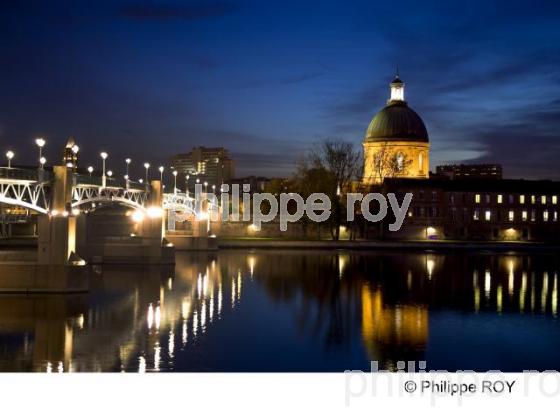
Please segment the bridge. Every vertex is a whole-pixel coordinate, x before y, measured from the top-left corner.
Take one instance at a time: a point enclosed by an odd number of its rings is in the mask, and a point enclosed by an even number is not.
[[[36,213],[38,220],[39,264],[57,265],[80,261],[76,251],[77,245],[84,236],[85,223],[80,221],[86,215],[106,206],[121,205],[134,211],[133,217],[141,224],[142,240],[145,246],[148,242],[154,260],[164,258],[165,248],[172,246],[164,238],[166,232],[175,231],[175,222],[189,220],[193,223],[193,234],[201,238],[209,235],[208,219],[212,213],[219,212],[217,203],[209,200],[204,194],[198,200],[182,192],[164,193],[161,180],[138,182],[127,179],[117,179],[107,175],[96,175],[80,173],[77,168],[68,164],[45,169],[41,166],[37,168],[0,167],[0,204],[24,208]],[[167,227],[163,226],[167,219]]]
[[[86,175],[72,173],[70,206],[71,210],[86,211],[92,211],[97,206],[117,203],[143,212],[147,215],[148,211],[147,204],[151,189],[150,183],[144,183],[127,180],[119,181],[115,178]],[[24,208],[42,214],[56,214],[57,210],[51,208],[52,198],[52,190],[54,179],[54,172],[46,169],[36,169],[0,168],[0,203]],[[166,210],[181,214],[195,215],[197,207],[202,210],[202,205],[195,203],[194,196],[179,192],[163,193],[161,208]],[[215,210],[215,204],[210,204]]]

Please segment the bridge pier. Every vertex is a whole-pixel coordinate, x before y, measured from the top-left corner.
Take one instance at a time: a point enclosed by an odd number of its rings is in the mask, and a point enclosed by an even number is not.
[[[43,265],[72,265],[81,264],[81,259],[75,256],[76,248],[76,217],[72,214],[71,205],[71,199],[73,182],[72,170],[64,166],[54,166],[53,171],[54,177],[51,197],[52,202],[50,215],[38,215],[38,264]]]
[[[155,180],[150,183],[151,188],[147,203],[147,214],[142,223],[141,231],[142,243],[146,246],[148,260],[157,263],[167,264],[174,263],[174,252],[173,245],[164,240],[165,236],[164,213],[162,205],[163,203],[163,189],[161,181]]]

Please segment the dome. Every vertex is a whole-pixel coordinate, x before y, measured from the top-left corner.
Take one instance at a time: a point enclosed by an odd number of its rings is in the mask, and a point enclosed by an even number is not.
[[[368,126],[365,137],[365,142],[402,141],[429,142],[427,130],[421,118],[415,111],[411,109],[405,101],[390,101],[389,104],[376,114]]]

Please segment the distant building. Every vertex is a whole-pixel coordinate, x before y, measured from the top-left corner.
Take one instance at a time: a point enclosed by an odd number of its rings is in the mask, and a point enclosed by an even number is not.
[[[270,178],[255,176],[249,176],[247,177],[230,179],[229,184],[234,185],[232,184],[237,184],[241,187],[244,185],[249,185],[250,189],[249,193],[260,193],[265,192],[268,184],[270,182]]]
[[[502,166],[498,164],[449,164],[445,165],[436,166],[436,176],[446,177],[452,179],[462,179],[466,178],[479,179],[502,179]]]
[[[223,183],[228,183],[234,176],[234,161],[230,158],[228,150],[222,147],[211,148],[205,147],[195,147],[189,153],[175,155],[171,159],[171,167],[179,173],[188,177],[188,181],[189,189],[193,189],[197,179],[201,183],[207,182],[208,186],[214,186],[218,187]]]
[[[401,229],[396,232],[390,232],[383,228],[383,235],[387,237],[407,239],[444,239],[499,240],[503,241],[528,240],[558,241],[560,237],[559,206],[560,182],[543,180],[539,181],[499,179],[441,179],[434,178],[422,180],[418,179],[395,178],[385,180],[381,190],[396,194],[400,204],[405,193],[412,193],[413,197],[407,216]]]

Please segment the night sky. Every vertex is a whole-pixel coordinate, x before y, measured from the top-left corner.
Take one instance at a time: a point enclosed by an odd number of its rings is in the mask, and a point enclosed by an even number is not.
[[[159,165],[175,154],[199,145],[227,147],[236,161],[238,175],[289,176],[296,160],[309,146],[324,138],[341,138],[360,145],[371,117],[383,107],[389,95],[388,85],[397,65],[406,84],[405,97],[424,120],[430,135],[432,167],[443,162],[502,162],[507,177],[560,179],[560,2],[470,1],[455,2],[399,1],[267,1],[169,2],[69,1],[65,2],[0,0],[0,149],[16,151],[15,163],[34,163],[38,154],[33,139],[41,134],[47,138],[46,156],[51,161],[61,162],[61,151],[68,136],[74,136],[81,148],[81,164],[100,166],[99,151],[109,151],[109,168],[122,174],[125,156],[132,157],[140,178],[144,160]]]

